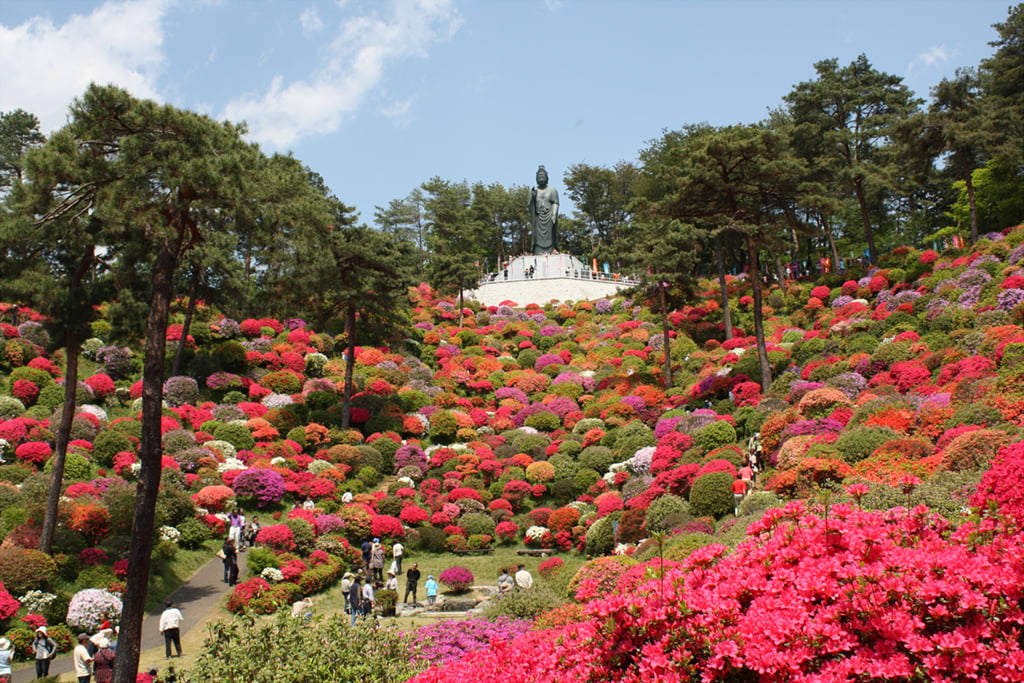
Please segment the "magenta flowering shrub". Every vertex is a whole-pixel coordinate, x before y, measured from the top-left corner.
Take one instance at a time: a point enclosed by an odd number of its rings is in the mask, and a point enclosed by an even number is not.
[[[251,497],[256,501],[258,507],[263,507],[278,502],[284,497],[286,490],[286,484],[284,478],[279,472],[269,469],[251,469],[243,472],[234,479],[233,488],[236,495]]]
[[[424,474],[429,468],[429,459],[425,452],[417,444],[408,444],[400,447],[395,453],[393,457],[395,472],[398,472],[404,468],[410,466],[417,467]]]
[[[529,621],[504,617],[499,617],[493,620],[482,619],[448,620],[420,628],[415,631],[411,645],[412,659],[432,664],[443,664],[457,660],[467,653],[485,648],[495,642],[506,642],[527,632],[531,626]]]
[[[439,577],[439,582],[454,592],[458,592],[466,590],[473,584],[475,577],[469,569],[459,566],[454,566],[442,571]]]
[[[680,568],[673,568],[625,593],[595,600],[584,608],[585,621],[562,627],[530,632],[414,677],[411,683],[429,683],[465,679],[481,683],[583,680],[692,682],[697,671],[701,681],[759,680],[804,683],[853,681],[1016,681],[1024,678],[1024,658],[1018,626],[1022,619],[1024,540],[1020,530],[989,519],[951,532],[947,522],[923,509],[868,513],[843,505],[832,506],[828,520],[809,513],[801,501],[770,511],[747,531],[751,537],[732,552],[718,543],[695,551]]]
[[[983,476],[971,501],[971,505],[985,512],[998,512],[1009,516],[1024,529],[1024,493],[1021,489],[1021,475],[1024,469],[1024,440],[1002,447],[994,459],[991,467]]]

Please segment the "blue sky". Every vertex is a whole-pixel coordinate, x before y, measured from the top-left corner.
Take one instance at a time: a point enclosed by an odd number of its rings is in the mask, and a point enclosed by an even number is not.
[[[373,224],[373,211],[435,176],[454,181],[532,185],[537,165],[545,164],[556,188],[571,163],[610,165],[632,159],[664,130],[702,122],[718,125],[759,122],[799,82],[814,78],[813,63],[831,57],[846,65],[863,52],[877,69],[899,75],[920,98],[958,67],[973,66],[992,54],[993,23],[1005,21],[1011,0],[634,0],[275,0],[0,0],[0,112],[21,108],[38,115],[47,133],[64,124],[68,105],[92,81],[117,84],[140,96],[248,124],[251,136],[268,152],[289,151],[323,177],[339,198],[358,209],[364,222]]]

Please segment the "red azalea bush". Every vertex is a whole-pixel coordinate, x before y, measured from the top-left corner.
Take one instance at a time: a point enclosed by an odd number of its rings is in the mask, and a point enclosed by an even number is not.
[[[15,615],[20,607],[20,603],[9,593],[2,582],[0,582],[0,621],[7,619]]]
[[[294,536],[294,532],[287,525],[281,524],[271,525],[262,527],[257,536],[257,544],[263,546],[280,551],[294,551],[296,547]]]
[[[52,449],[47,443],[35,441],[31,441],[20,444],[15,450],[15,456],[23,463],[37,467],[41,467],[52,455]]]
[[[405,537],[405,531],[400,519],[389,515],[374,515],[371,520],[371,534],[375,537],[400,539]]]

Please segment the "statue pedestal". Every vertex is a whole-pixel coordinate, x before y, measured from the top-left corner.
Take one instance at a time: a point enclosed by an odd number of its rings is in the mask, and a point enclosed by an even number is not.
[[[477,301],[486,306],[495,306],[511,301],[515,306],[522,307],[532,303],[542,305],[550,302],[585,301],[614,297],[619,291],[637,283],[619,275],[596,272],[574,255],[553,253],[540,255],[528,255],[517,257],[483,279],[475,290],[465,292],[466,297]]]

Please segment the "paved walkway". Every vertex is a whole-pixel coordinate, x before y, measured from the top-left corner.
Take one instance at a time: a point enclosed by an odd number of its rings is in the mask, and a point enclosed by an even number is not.
[[[221,559],[213,558],[199,569],[168,598],[178,606],[183,616],[181,630],[184,649],[187,634],[194,629],[201,628],[216,609],[229,588],[223,581],[223,565]],[[159,620],[163,607],[159,606],[145,615],[142,628],[143,636],[140,649],[141,654],[158,647],[162,653],[164,646],[163,637],[159,630]],[[66,680],[75,681],[71,652],[57,657],[51,664],[50,675],[60,675]],[[34,663],[30,662],[29,667],[13,673],[12,683],[24,683],[35,680]],[[239,553],[239,578],[246,575],[248,553]]]

